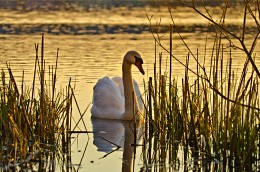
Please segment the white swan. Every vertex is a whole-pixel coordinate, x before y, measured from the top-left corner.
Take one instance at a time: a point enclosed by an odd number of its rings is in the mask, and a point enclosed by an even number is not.
[[[94,87],[93,98],[93,104],[91,109],[92,117],[108,119],[112,119],[131,120],[133,119],[135,114],[137,114],[136,119],[141,119],[142,117],[141,113],[142,113],[143,104],[141,100],[141,96],[140,91],[138,85],[132,78],[131,68],[133,63],[144,76],[144,71],[142,67],[143,61],[139,53],[135,51],[128,51],[123,59],[122,70],[122,74],[123,72],[122,78],[118,77],[112,78],[106,77],[99,79]],[[134,96],[134,102],[133,99],[133,94]]]

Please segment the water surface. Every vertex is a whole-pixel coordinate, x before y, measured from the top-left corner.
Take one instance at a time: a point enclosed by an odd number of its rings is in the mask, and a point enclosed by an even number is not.
[[[143,76],[134,67],[133,75],[143,90],[143,80],[147,81],[149,76],[153,75],[155,47],[155,42],[150,31],[148,16],[154,16],[152,21],[153,25],[161,20],[161,25],[169,25],[171,22],[167,8],[157,8],[147,6],[143,7],[124,7],[108,9],[99,9],[72,11],[61,10],[53,11],[44,11],[30,10],[26,12],[22,10],[0,9],[0,67],[6,70],[6,63],[10,64],[16,79],[21,82],[22,71],[25,71],[25,81],[29,87],[32,82],[35,57],[34,43],[41,43],[41,34],[44,33],[45,50],[44,57],[46,61],[46,66],[55,65],[57,49],[59,48],[58,71],[57,70],[58,87],[64,87],[68,84],[70,77],[75,87],[75,93],[82,112],[91,103],[93,91],[93,87],[98,79],[104,76],[121,76],[121,68],[122,58],[128,50],[137,50],[142,56],[144,60],[144,68],[147,74]],[[75,135],[75,139],[72,146],[72,162],[76,169],[80,163],[79,171],[121,171],[124,165],[125,158],[123,153],[126,133],[131,133],[128,126],[124,123],[120,122],[94,122],[90,120],[90,115],[89,108],[84,118],[88,131],[99,130],[95,133],[104,134],[104,137],[109,137],[112,133],[116,134],[110,140],[117,139],[113,141],[122,147],[118,150],[108,155],[107,154],[116,147],[105,146],[109,143],[101,139],[94,134],[89,134],[90,138],[85,134]],[[200,61],[204,61],[205,56],[205,66],[209,68],[211,60],[210,58],[214,37],[214,33],[206,34],[208,22],[200,17],[195,17],[195,15],[190,9],[182,7],[175,7],[173,10],[176,23],[176,27],[183,37],[192,52],[196,54],[197,50],[202,55]],[[173,36],[173,53],[181,62],[185,62],[188,52],[187,48],[183,44],[176,31]],[[226,22],[235,28],[233,29],[239,29],[242,19],[238,17],[239,13],[237,7],[229,11],[231,16]],[[238,70],[242,67],[246,57],[242,52],[236,51],[233,55],[233,68]],[[174,60],[173,65],[173,76],[179,79],[180,86],[184,71],[184,67]],[[141,147],[138,147],[135,163],[135,170],[138,171],[142,166]],[[164,67],[169,63],[169,55],[158,47],[157,52],[163,51],[163,70],[168,68]],[[162,42],[169,48],[169,35],[164,26]],[[196,64],[195,60],[191,60],[190,66],[195,68]],[[80,117],[78,113],[75,109],[74,114],[76,119]],[[131,152],[130,160],[132,157],[132,146],[126,149]],[[213,11],[217,9],[209,8]],[[98,144],[96,139],[100,139]],[[85,155],[81,158],[85,150]],[[208,42],[205,41],[208,36]],[[223,45],[228,47],[227,43]],[[208,49],[205,51],[205,45]],[[130,140],[127,145],[133,141]],[[225,53],[229,52],[228,48]],[[82,124],[79,125],[83,128]]]

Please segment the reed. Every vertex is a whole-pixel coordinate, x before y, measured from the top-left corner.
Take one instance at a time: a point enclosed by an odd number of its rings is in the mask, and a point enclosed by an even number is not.
[[[50,66],[49,69],[46,69],[44,57],[44,36],[42,36],[41,51],[39,58],[39,44],[35,44],[36,55],[33,82],[31,88],[27,87],[22,76],[21,88],[16,81],[11,68],[9,64],[7,64],[7,73],[3,68],[1,73],[0,100],[0,147],[0,167],[4,169],[31,168],[33,168],[30,163],[34,162],[39,170],[47,169],[48,168],[55,171],[56,165],[55,161],[57,160],[66,161],[68,165],[70,160],[69,151],[71,128],[71,110],[72,106],[73,90],[69,82],[66,91],[57,91],[56,86],[58,65],[58,50],[57,54],[55,66]],[[60,152],[67,153],[65,157],[61,157]]]
[[[258,34],[253,39],[252,47],[248,48],[244,46],[245,31],[243,30],[241,39],[236,37],[242,45],[242,50],[248,56],[245,60],[243,69],[238,73],[232,68],[233,58],[232,60],[233,53],[239,45],[235,45],[227,35],[234,36],[235,34],[226,30],[225,26],[220,23],[214,23],[217,29],[211,55],[211,63],[207,70],[204,64],[199,63],[199,59],[206,58],[201,56],[198,49],[197,54],[193,54],[181,36],[179,35],[188,51],[187,55],[186,62],[182,63],[177,57],[173,56],[171,39],[170,41],[170,51],[161,42],[159,33],[154,32],[153,35],[157,45],[169,54],[170,59],[174,59],[184,66],[185,73],[181,85],[177,82],[177,78],[171,77],[172,62],[166,65],[170,71],[166,70],[164,74],[156,73],[156,65],[163,57],[155,58],[154,76],[149,78],[148,89],[145,96],[147,101],[146,122],[150,123],[146,125],[144,143],[146,151],[144,151],[144,159],[148,158],[150,161],[145,161],[144,166],[148,169],[154,168],[154,171],[159,171],[158,167],[167,168],[173,171],[183,169],[187,171],[191,168],[195,170],[217,171],[222,170],[249,171],[257,171],[260,159],[259,148],[259,109],[259,75],[255,63],[256,53],[253,58],[255,44]],[[192,59],[197,63],[197,69],[193,69],[189,66]],[[229,42],[229,49],[223,48],[225,41]],[[245,4],[245,10],[250,12],[250,4]],[[170,28],[170,40],[174,31]],[[197,10],[195,4],[190,8]],[[159,72],[163,67],[159,66]],[[155,48],[157,53],[159,48]]]
[[[207,76],[200,77],[193,81],[189,80],[189,73],[186,68],[185,75],[181,87],[179,87],[175,79],[172,80],[171,86],[169,91],[167,85],[167,74],[162,75],[155,78],[150,77],[148,82],[147,103],[146,119],[147,123],[145,131],[149,134],[144,135],[147,140],[145,143],[148,155],[144,155],[148,160],[147,164],[175,164],[180,160],[178,154],[182,145],[184,162],[188,161],[192,156],[198,160],[202,158],[211,162],[223,162],[223,165],[237,170],[246,169],[253,169],[259,162],[259,92],[258,94],[259,87],[258,78],[253,71],[249,74],[246,61],[241,77],[239,80],[232,69],[232,57],[224,70],[222,56],[221,59],[211,59],[215,62],[211,65],[213,85],[202,79]],[[189,67],[189,55],[185,66]],[[219,169],[220,163],[215,168]],[[181,88],[181,92],[177,89]],[[221,66],[220,71],[218,66]]]

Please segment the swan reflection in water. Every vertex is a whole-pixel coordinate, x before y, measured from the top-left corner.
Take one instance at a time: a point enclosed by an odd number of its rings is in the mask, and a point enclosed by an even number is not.
[[[137,145],[141,144],[142,134],[142,126],[140,122],[136,122],[135,126],[133,121],[111,120],[104,119],[92,118],[93,132],[93,141],[95,146],[97,146],[99,152],[100,151],[108,153],[105,156],[120,148],[121,149],[123,150],[123,154],[122,169],[123,172],[132,171],[133,165],[133,160],[135,148],[134,146],[135,144]],[[136,128],[136,137],[134,137],[134,128]],[[136,139],[136,143],[134,143],[135,141]]]

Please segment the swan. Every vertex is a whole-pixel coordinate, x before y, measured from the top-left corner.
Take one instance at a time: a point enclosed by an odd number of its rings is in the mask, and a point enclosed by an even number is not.
[[[143,105],[140,92],[139,87],[136,81],[132,79],[132,74],[131,69],[134,64],[144,76],[145,73],[142,66],[143,62],[140,54],[136,51],[128,51],[125,55],[123,59],[122,68],[122,78],[118,77],[110,78],[106,76],[98,80],[96,84],[93,89],[93,96],[91,112],[93,118],[113,119],[126,120],[132,120],[135,116],[137,120],[142,120],[142,113]]]

